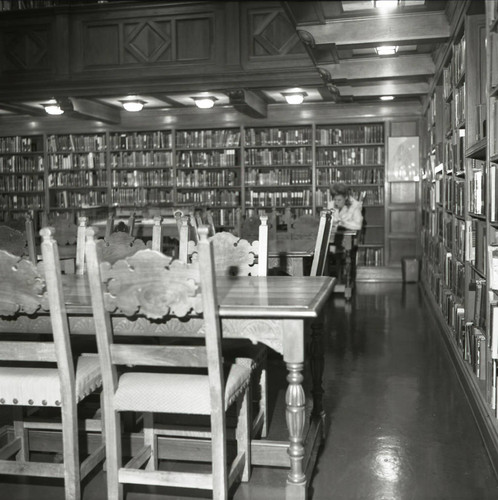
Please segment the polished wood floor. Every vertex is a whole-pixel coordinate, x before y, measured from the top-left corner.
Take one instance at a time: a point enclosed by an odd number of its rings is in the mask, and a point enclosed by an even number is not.
[[[328,435],[320,455],[310,491],[311,500],[494,500],[498,497],[498,485],[468,405],[432,317],[428,312],[417,284],[360,284],[351,305],[336,297],[330,305],[330,318],[326,326],[326,363],[324,381],[326,411],[328,416]],[[249,484],[242,484],[235,491],[234,500],[277,500],[283,498],[285,474],[282,470],[256,467]],[[4,477],[0,477],[0,498],[14,500],[39,499],[62,500],[64,495],[60,483]],[[277,358],[272,361],[271,415],[270,438],[285,438],[286,433],[283,418],[285,375]],[[147,500],[197,498],[209,498],[209,494],[190,491],[185,495],[178,491],[134,488],[128,491],[127,500]],[[84,485],[84,500],[105,500],[105,473],[99,472]]]

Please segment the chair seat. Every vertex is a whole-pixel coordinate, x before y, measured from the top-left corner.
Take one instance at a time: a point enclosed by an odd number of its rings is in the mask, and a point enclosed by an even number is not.
[[[238,364],[253,370],[255,369],[265,362],[267,357],[267,347],[263,344],[250,344],[238,339],[223,339],[222,347],[223,351],[223,355],[225,359],[233,360]]]
[[[124,374],[120,378],[114,401],[116,411],[135,411],[177,413],[207,415],[211,413],[209,377],[202,374],[148,373],[129,372]],[[244,366],[232,364],[229,368],[229,372],[225,384],[225,410],[234,402],[241,391],[245,390],[250,381],[251,370]]]
[[[0,367],[0,404],[14,404],[28,406],[59,406],[61,402],[60,382],[57,368],[4,367]],[[98,356],[86,355],[78,358],[76,366],[76,397],[78,402],[92,392],[102,384],[102,380]]]

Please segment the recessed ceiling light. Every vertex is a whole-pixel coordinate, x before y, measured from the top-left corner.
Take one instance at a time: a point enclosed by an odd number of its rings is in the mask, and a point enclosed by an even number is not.
[[[375,48],[376,51],[378,55],[395,55],[398,50],[398,46],[380,46]]]
[[[198,97],[191,97],[194,101],[196,106],[201,109],[209,109],[213,107],[215,102],[217,98],[213,96],[202,96]]]
[[[64,113],[64,111],[60,106],[60,105],[56,99],[51,99],[48,103],[43,105],[45,110],[47,114],[52,115],[60,115]]]
[[[394,96],[390,95],[385,95],[380,97],[380,100],[385,101],[387,101],[394,100]]]
[[[304,97],[307,96],[306,92],[298,91],[300,92],[283,92],[282,94],[284,97],[287,103],[290,104],[296,105],[300,104],[304,101]]]
[[[125,110],[129,112],[138,112],[142,110],[146,102],[137,98],[133,96],[129,96],[126,100],[121,100],[122,105]]]

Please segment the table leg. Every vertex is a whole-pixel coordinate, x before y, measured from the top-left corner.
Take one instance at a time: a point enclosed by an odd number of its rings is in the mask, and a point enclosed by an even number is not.
[[[306,479],[303,467],[303,462],[305,451],[303,441],[303,436],[305,420],[305,394],[302,386],[303,378],[303,363],[286,363],[288,371],[287,380],[289,385],[286,394],[286,420],[289,433],[289,437],[290,443],[288,451],[290,459],[290,469],[287,481],[289,483],[305,483]]]
[[[313,387],[312,385],[313,406],[312,417],[319,417],[322,421],[323,434],[325,431],[325,412],[323,408],[323,396],[324,392],[322,384],[324,367],[323,325],[323,322],[318,320],[312,323],[311,328],[310,362]]]
[[[289,435],[289,444],[288,453],[290,460],[290,469],[287,479],[286,498],[306,499],[306,476],[303,463],[305,454],[304,440],[305,408],[306,399],[303,387],[304,349],[304,321],[283,320],[283,327],[284,336],[283,349],[284,360],[288,371],[287,379],[288,385],[286,393],[286,419]]]

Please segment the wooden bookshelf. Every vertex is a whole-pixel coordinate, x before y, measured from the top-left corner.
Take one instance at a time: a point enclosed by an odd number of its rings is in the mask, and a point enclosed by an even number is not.
[[[47,163],[47,181],[49,200],[48,211],[77,211],[102,207],[107,207],[109,203],[108,190],[107,145],[107,134],[56,134],[48,135],[46,139]]]
[[[314,213],[313,206],[314,202],[313,191],[313,150],[312,129],[311,125],[303,127],[250,127],[245,129],[244,136],[245,211],[250,213],[269,210],[276,206],[277,224],[283,224],[285,208],[289,207],[294,216],[298,217],[302,215]]]
[[[193,207],[197,205],[206,206],[211,209],[215,225],[219,228],[232,229],[236,224],[237,210],[241,205],[242,174],[241,163],[241,135],[240,128],[181,130],[176,131],[175,150],[176,185],[176,196],[175,205],[179,207]]]
[[[0,138],[0,220],[15,219],[23,216],[25,212],[35,213],[44,209],[45,205],[45,176],[43,136],[14,136]]]
[[[171,206],[174,200],[174,180],[172,142],[172,136],[171,131],[135,131],[133,132],[111,132],[109,136],[110,174],[111,202],[114,207],[131,208]]]

